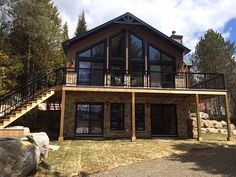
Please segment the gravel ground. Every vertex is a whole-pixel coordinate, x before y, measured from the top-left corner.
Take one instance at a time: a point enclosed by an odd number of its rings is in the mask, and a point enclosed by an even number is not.
[[[236,161],[236,148],[229,147],[225,148],[220,146],[219,148],[197,149],[189,151],[185,153],[159,159],[154,159],[156,160],[146,162],[142,162],[121,167],[117,168],[107,172],[102,172],[95,174],[91,175],[91,177],[160,177],[194,177],[198,176],[207,177],[216,176],[216,177],[220,176],[235,177],[236,175],[236,167],[235,169]]]

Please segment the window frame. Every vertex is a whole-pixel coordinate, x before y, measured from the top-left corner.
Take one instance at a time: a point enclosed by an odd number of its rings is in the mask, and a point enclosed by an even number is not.
[[[147,59],[148,71],[150,79],[149,83],[150,87],[158,87],[160,86],[153,86],[151,85],[152,81],[151,77],[151,73],[160,73],[161,75],[161,83],[160,87],[162,88],[175,88],[175,78],[174,78],[176,74],[176,59],[175,57],[168,54],[164,51],[158,47],[153,44],[152,44],[148,42],[147,45]],[[162,83],[168,83],[163,81],[164,79],[164,74],[171,73],[169,72],[163,71],[163,66],[172,66],[173,71],[172,72],[173,82],[170,82],[174,85],[169,86]],[[150,62],[150,52],[149,47],[151,47],[159,51],[160,53],[160,62],[154,63],[156,62]],[[168,57],[172,59],[172,62],[163,63],[162,55],[166,55]],[[160,66],[161,70],[160,72],[152,71],[150,70],[151,66]]]
[[[142,87],[144,86],[144,82],[145,66],[145,40],[135,33],[131,31],[128,31],[128,48],[130,52],[131,44],[131,35],[132,35],[139,39],[140,41],[141,39],[142,45],[142,55],[141,60],[140,60],[136,58],[132,58],[130,57],[130,53],[128,52],[128,66],[129,66],[128,68],[130,76],[130,86],[133,87]],[[132,82],[132,75],[134,74],[138,74],[136,73],[141,73],[141,78],[142,82],[141,85],[133,85]],[[133,71],[132,70],[132,65],[142,65],[142,70],[141,72]]]
[[[126,55],[125,57],[126,53],[126,32],[127,31],[123,30],[119,32],[110,36],[109,39],[109,72],[111,75],[111,86],[124,86],[124,79],[126,68]],[[124,39],[122,44],[123,50],[123,58],[113,58],[112,55],[112,39],[120,35],[124,35],[122,36]],[[120,70],[120,74],[122,77],[122,83],[120,84],[116,84],[112,82],[112,65],[115,64],[122,64],[124,69]]]
[[[92,136],[90,135],[99,136],[103,136],[104,130],[104,103],[102,102],[76,102],[75,111],[75,121],[74,136],[89,136],[87,135]],[[79,105],[89,105],[89,111],[88,126],[89,132],[87,133],[77,133],[76,131],[78,124],[77,119],[78,113],[77,106]],[[101,131],[102,129],[101,133],[90,133],[90,124],[91,120],[90,122],[91,113],[90,109],[91,105],[100,105],[102,108],[102,112],[100,122],[101,120]]]
[[[145,121],[145,104],[143,103],[136,103],[135,106],[135,130],[138,131],[145,131],[145,124],[146,126]],[[142,112],[143,116],[142,114],[143,120],[141,121],[137,121],[137,114],[136,116],[137,110],[136,112],[137,108],[136,106],[140,105],[143,107],[143,114]],[[142,122],[143,124],[142,130],[138,130],[137,126],[137,122]]]
[[[104,79],[106,68],[106,63],[107,65],[106,58],[107,58],[106,49],[107,44],[106,40],[102,40],[82,50],[76,52],[76,66],[75,64],[76,70],[75,68],[77,75],[77,82],[76,80],[77,85],[97,86],[104,86],[105,81]],[[101,80],[103,84],[95,85],[92,83],[92,72],[94,71],[102,71],[103,75],[102,73],[103,76]],[[98,46],[102,44],[104,44],[104,57],[93,57],[93,47],[94,49],[97,45]],[[86,70],[90,71],[90,75],[89,82],[81,82],[79,78],[79,75],[80,69],[85,70]],[[89,68],[80,68],[79,64],[81,63],[79,62],[89,62],[91,67]],[[103,69],[92,69],[93,63],[102,63],[103,65]],[[87,51],[88,50],[90,50],[90,57],[79,57],[79,55]]]
[[[110,131],[124,131],[125,129],[125,104],[123,103],[110,103]],[[112,121],[112,105],[121,105],[123,108],[123,112],[122,113],[123,117],[122,120],[118,121]],[[123,127],[121,129],[115,128],[116,129],[112,128],[112,122],[117,122],[115,123],[120,122],[124,123],[123,124]]]

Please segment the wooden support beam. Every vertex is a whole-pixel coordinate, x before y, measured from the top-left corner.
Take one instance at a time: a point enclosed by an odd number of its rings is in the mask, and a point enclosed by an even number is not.
[[[136,133],[135,118],[135,92],[132,92],[132,122],[131,120],[132,124],[132,134],[131,141],[135,141],[136,139]]]
[[[65,90],[62,90],[62,96],[61,105],[61,109],[60,124],[60,131],[58,141],[64,141],[64,123],[65,109]]]
[[[196,94],[196,110],[197,124],[197,140],[200,141],[202,140],[201,133],[201,128],[200,117],[200,113],[199,100],[199,96],[200,95]]]
[[[227,133],[228,137],[227,135],[227,141],[231,141],[231,128],[230,123],[231,125],[230,120],[230,114],[229,107],[228,96],[227,93],[224,97],[225,103],[225,113],[227,125]]]

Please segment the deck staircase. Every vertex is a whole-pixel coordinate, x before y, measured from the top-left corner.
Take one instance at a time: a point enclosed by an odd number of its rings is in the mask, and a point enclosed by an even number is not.
[[[47,74],[42,75],[30,81],[25,85],[17,88],[5,94],[0,97],[0,128],[4,128],[33,109],[55,94],[55,87],[61,85],[65,84],[65,69],[63,68],[58,68],[60,69],[56,69],[51,72]]]

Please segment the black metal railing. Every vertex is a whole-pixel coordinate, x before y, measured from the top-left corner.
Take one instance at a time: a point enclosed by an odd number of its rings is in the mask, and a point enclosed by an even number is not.
[[[1,95],[0,100],[0,118],[5,116],[9,114],[17,108],[21,106],[29,101],[34,99],[35,98],[39,95],[48,90],[48,89],[58,85],[62,85],[65,84],[66,69],[64,68],[60,68],[54,70],[47,74],[41,75],[34,79],[29,81],[27,84],[16,88],[3,95]]]
[[[158,88],[162,88],[195,89],[225,89],[224,76],[223,74],[211,73],[194,73],[188,72],[190,73],[176,72],[167,72],[151,71],[138,75],[133,76],[132,74],[113,74],[107,70],[102,77],[104,77],[104,82],[98,82],[101,84],[97,85],[93,84],[95,78],[93,78],[93,82],[90,82],[89,86],[116,87],[135,87]],[[75,70],[76,69],[67,69],[66,84],[80,85],[77,77],[79,77]],[[101,80],[101,78],[98,79]]]

